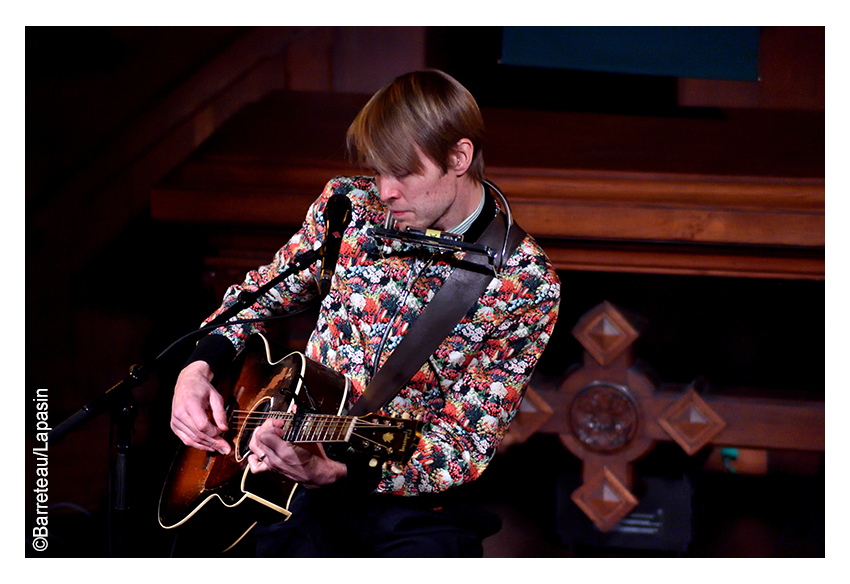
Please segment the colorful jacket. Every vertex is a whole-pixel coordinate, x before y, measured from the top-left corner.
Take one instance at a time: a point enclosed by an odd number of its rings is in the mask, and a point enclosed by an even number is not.
[[[408,495],[439,492],[476,479],[489,463],[515,415],[532,372],[555,326],[561,288],[556,274],[541,248],[527,235],[479,301],[382,413],[395,417],[423,415],[424,426],[420,443],[405,469],[384,468],[375,492]],[[361,177],[332,179],[310,209],[302,227],[275,256],[273,263],[248,273],[243,284],[228,289],[222,306],[207,322],[231,304],[240,289],[254,290],[286,268],[292,258],[316,247],[324,240],[324,208],[331,194],[345,193],[353,203],[352,219],[344,233],[330,292],[323,300],[317,323],[304,354],[348,376],[352,383],[350,406],[360,396],[378,366],[385,361],[429,300],[447,278],[459,254],[426,250],[395,242],[390,248],[367,235],[367,229],[384,225],[387,210],[380,201],[374,179]],[[317,266],[288,278],[238,317],[249,318],[297,310],[316,296]],[[240,351],[260,326],[255,324],[217,329]]]

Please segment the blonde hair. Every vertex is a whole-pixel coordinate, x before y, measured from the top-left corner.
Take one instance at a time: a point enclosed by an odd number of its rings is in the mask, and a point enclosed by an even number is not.
[[[350,159],[380,174],[399,177],[420,172],[422,168],[414,144],[445,173],[448,168],[449,157],[459,141],[464,138],[469,139],[473,146],[473,159],[467,172],[469,177],[480,182],[485,178],[482,148],[484,133],[484,124],[478,105],[470,92],[451,76],[436,70],[425,70],[402,75],[378,91],[361,110],[349,128],[347,135],[347,145]]]

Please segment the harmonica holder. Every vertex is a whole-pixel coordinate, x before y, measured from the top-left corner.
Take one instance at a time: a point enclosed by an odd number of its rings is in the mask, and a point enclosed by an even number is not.
[[[462,236],[454,234],[432,230],[423,231],[415,230],[409,228],[405,231],[383,228],[371,228],[366,233],[371,237],[386,240],[393,240],[419,247],[435,248],[447,251],[481,254],[486,256],[493,267],[497,253],[489,246],[463,241]]]

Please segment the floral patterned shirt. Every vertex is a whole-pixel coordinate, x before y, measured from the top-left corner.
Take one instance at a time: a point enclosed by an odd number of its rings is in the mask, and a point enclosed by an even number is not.
[[[375,492],[408,495],[439,492],[476,479],[487,467],[517,410],[533,370],[556,323],[561,285],[546,255],[531,237],[527,235],[479,300],[433,354],[381,413],[395,417],[421,415],[424,422],[421,442],[404,469],[384,468]],[[383,226],[388,211],[380,200],[374,179],[362,177],[339,177],[332,179],[310,209],[300,230],[277,252],[272,263],[247,274],[243,284],[229,288],[222,306],[207,322],[232,304],[240,289],[254,290],[284,270],[294,256],[315,248],[325,239],[324,208],[333,193],[345,193],[352,202],[352,218],[343,235],[338,262],[329,293],[323,300],[317,323],[305,351],[306,356],[348,376],[352,383],[349,406],[357,400],[378,368],[387,358],[450,273],[460,253],[442,252],[396,243],[388,247],[366,234],[368,229]],[[238,317],[251,318],[297,310],[317,295],[318,265],[286,279]],[[225,335],[240,352],[251,335],[262,328],[259,324],[220,328],[213,333]]]

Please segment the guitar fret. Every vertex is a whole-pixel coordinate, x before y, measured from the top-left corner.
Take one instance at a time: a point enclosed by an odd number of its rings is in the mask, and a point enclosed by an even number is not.
[[[319,434],[317,441],[322,442],[326,442],[331,441],[328,436],[330,431],[332,428],[332,420],[326,416],[324,416],[320,425],[322,430]]]
[[[317,415],[312,414],[305,416],[292,441],[298,443],[335,442],[348,441],[353,431],[356,418],[343,416]],[[287,430],[292,420],[291,414],[287,419]]]
[[[327,418],[322,416],[316,416],[314,421],[315,425],[315,430],[312,439],[315,442],[323,442],[322,435],[327,433]]]
[[[284,433],[284,435],[288,435],[291,431],[293,420],[293,415],[288,413],[281,413],[279,418],[284,420],[284,424],[282,428]]]
[[[355,427],[356,417],[317,414],[306,414],[301,420],[300,426],[295,429],[296,415],[290,412],[270,412],[268,416],[277,419],[283,420],[283,436],[289,436],[292,442],[297,443],[348,442]]]
[[[336,420],[334,437],[335,441],[346,441],[346,434],[343,430],[346,422],[347,422],[347,418],[341,417]]]
[[[358,417],[317,414],[307,414],[300,417],[288,412],[276,412],[270,415],[284,421],[283,428],[283,434],[286,439],[294,443],[349,442],[357,426]]]
[[[321,435],[327,432],[326,428],[327,424],[326,417],[320,415],[308,414],[303,419],[293,441],[301,443],[309,443],[322,442]]]
[[[307,415],[303,420],[298,432],[297,441],[302,442],[312,442],[309,434],[312,424],[314,416]]]
[[[343,440],[347,443],[350,439],[354,429],[355,423],[357,419],[356,417],[351,417],[348,421],[345,428],[345,432]]]

